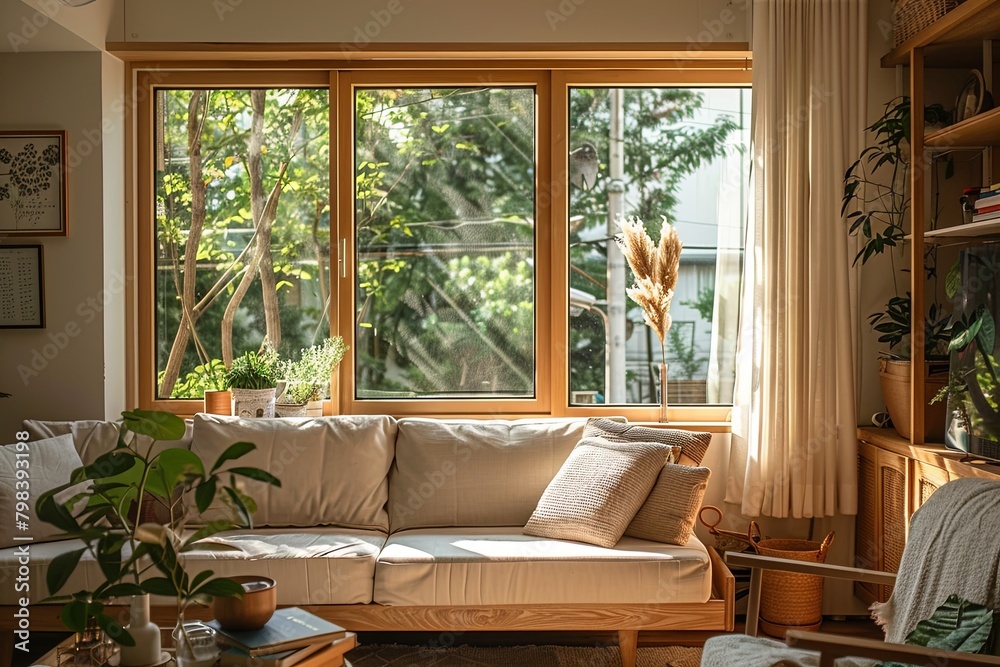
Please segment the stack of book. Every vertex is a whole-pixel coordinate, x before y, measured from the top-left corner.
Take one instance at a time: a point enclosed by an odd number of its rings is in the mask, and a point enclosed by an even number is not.
[[[980,193],[974,205],[973,222],[983,222],[991,220],[1000,219],[1000,184],[996,184],[987,189],[983,189]]]
[[[355,634],[346,632],[343,628],[296,607],[276,610],[269,622],[262,629],[251,631],[230,631],[222,629],[216,620],[207,623],[217,631],[219,640],[229,646],[221,655],[220,667],[292,667],[329,667],[343,664],[343,655],[356,645]]]

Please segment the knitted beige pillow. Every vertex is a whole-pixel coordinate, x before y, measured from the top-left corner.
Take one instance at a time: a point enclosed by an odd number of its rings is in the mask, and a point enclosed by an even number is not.
[[[712,437],[709,432],[695,432],[666,428],[654,428],[635,425],[603,418],[592,418],[587,421],[584,431],[584,438],[598,437],[615,442],[655,442],[680,448],[680,456],[669,460],[673,462],[695,466],[700,464],[706,453]]]
[[[683,546],[687,544],[694,530],[695,520],[707,488],[710,472],[708,468],[667,463],[661,470],[653,489],[625,531],[625,535],[638,538]]]
[[[648,495],[667,458],[667,450],[658,443],[616,443],[594,438],[584,438],[574,449],[543,493],[523,532],[528,535],[583,542],[611,548],[617,543]]]

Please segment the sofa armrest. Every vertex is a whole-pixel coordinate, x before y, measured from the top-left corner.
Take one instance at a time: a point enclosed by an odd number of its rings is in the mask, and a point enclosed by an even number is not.
[[[737,566],[751,568],[751,574],[745,634],[756,637],[758,621],[762,578],[761,573],[765,569],[843,579],[886,585],[894,585],[897,574],[871,570],[795,560],[745,553],[727,552],[725,559],[727,564]]]
[[[790,630],[786,633],[786,643],[792,648],[815,651],[820,653],[820,667],[833,667],[835,659],[843,657],[868,658],[873,660],[902,662],[907,664],[934,667],[945,665],[949,667],[979,667],[985,665],[1000,666],[1000,657],[964,653],[926,647],[900,644],[889,644],[878,640],[857,638],[848,636]]]

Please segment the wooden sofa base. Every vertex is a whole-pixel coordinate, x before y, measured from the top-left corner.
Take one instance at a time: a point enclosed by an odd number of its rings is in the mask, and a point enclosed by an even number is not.
[[[388,607],[377,604],[302,606],[310,612],[353,631],[436,631],[449,632],[472,631],[600,631],[617,630],[623,667],[634,667],[638,632],[642,630],[695,631],[715,630],[728,632],[734,630],[735,579],[714,549],[710,547],[713,585],[712,597],[706,603],[677,603],[621,605],[511,605],[484,607]],[[0,606],[0,667],[11,667],[17,623],[13,615],[19,608],[12,606]],[[53,632],[64,630],[59,614],[61,606],[36,605],[30,608],[30,632]],[[152,620],[162,628],[171,628],[176,622],[176,607],[152,607]],[[190,608],[186,617],[208,619],[212,616],[209,608]],[[108,613],[127,622],[127,607],[107,607]]]

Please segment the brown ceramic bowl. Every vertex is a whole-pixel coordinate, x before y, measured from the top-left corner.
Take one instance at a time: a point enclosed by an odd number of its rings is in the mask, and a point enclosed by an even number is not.
[[[243,598],[225,597],[215,597],[214,602],[214,615],[223,630],[238,631],[249,631],[261,628],[270,620],[276,608],[276,582],[268,577],[250,575],[230,577],[244,586]]]

